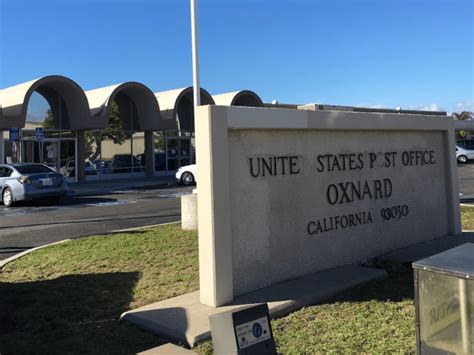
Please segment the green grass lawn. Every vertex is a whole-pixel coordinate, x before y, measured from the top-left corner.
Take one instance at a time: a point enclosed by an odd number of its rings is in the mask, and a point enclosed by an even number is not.
[[[461,214],[462,226],[464,230],[474,230],[474,206],[461,206]]]
[[[144,231],[86,238],[56,245],[36,251],[9,264],[0,273],[0,353],[68,353],[135,353],[164,343],[165,341],[118,320],[121,312],[198,289],[198,275],[197,232],[182,232],[178,225],[170,225]]]
[[[38,250],[7,265],[0,273],[0,353],[134,353],[160,345],[168,341],[147,333],[118,320],[121,312],[198,289],[198,253],[196,232],[184,232],[175,224],[142,231],[84,238]],[[409,266],[380,265],[389,273],[389,278],[355,288],[321,304],[305,308],[286,317],[271,322],[279,352],[287,354],[312,353],[415,353],[415,337],[412,270]],[[474,229],[474,208],[462,207],[463,229]],[[198,346],[197,351],[201,353],[212,353],[212,344],[208,341]]]

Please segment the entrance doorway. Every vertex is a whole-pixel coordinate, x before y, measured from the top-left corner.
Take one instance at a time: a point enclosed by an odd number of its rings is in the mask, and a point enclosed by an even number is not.
[[[195,162],[194,137],[194,132],[188,131],[155,131],[154,133],[155,175],[172,175],[182,166],[196,163]]]
[[[21,140],[21,162],[28,163],[41,163],[46,165],[56,171],[60,171],[59,148],[59,139],[49,139],[42,142],[38,142],[33,139],[29,137]]]
[[[13,142],[4,137],[3,142],[0,139],[0,144],[3,144],[3,158],[0,162],[11,163],[21,162],[26,163],[41,163],[48,166],[54,170],[61,173],[67,178],[68,182],[76,182],[75,172],[77,168],[75,159],[76,153],[76,139],[71,137],[63,138],[45,138],[43,142],[37,142],[34,137],[32,130],[23,130],[23,136],[21,140],[17,142]],[[0,152],[2,152],[2,147],[0,147]],[[46,131],[46,135],[50,132]]]
[[[68,178],[68,182],[75,182],[76,163],[75,159],[76,145],[76,139],[46,139],[42,142],[35,141],[34,138],[29,137],[21,140],[21,162],[30,163],[41,163],[46,165],[56,171],[61,173]]]

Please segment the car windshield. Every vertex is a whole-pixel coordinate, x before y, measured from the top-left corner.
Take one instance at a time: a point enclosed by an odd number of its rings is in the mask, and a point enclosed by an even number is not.
[[[27,174],[46,173],[50,173],[55,172],[51,169],[43,165],[36,165],[30,164],[32,165],[24,165],[14,166],[17,171],[22,174]]]

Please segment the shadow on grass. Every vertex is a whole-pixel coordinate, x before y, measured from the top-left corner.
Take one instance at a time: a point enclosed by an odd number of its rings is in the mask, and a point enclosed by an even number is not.
[[[0,353],[136,353],[163,344],[165,340],[141,331],[119,320],[120,314],[127,310],[132,299],[133,290],[139,278],[139,273],[134,272],[72,275],[49,280],[19,283],[8,283],[0,282]]]
[[[330,299],[323,303],[346,302],[360,302],[373,300],[382,301],[391,301],[398,302],[409,299],[414,300],[414,289],[413,272],[410,265],[379,265],[379,267],[384,268],[388,275],[387,278],[373,281],[350,289]]]

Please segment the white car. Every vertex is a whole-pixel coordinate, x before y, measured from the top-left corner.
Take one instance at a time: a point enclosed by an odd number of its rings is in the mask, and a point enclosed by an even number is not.
[[[463,164],[467,162],[469,160],[474,159],[474,150],[466,149],[456,145],[456,158],[459,163]]]
[[[197,170],[196,164],[191,164],[193,165],[188,165],[180,167],[175,174],[176,180],[184,185],[190,185],[194,184],[197,180],[196,178]]]

